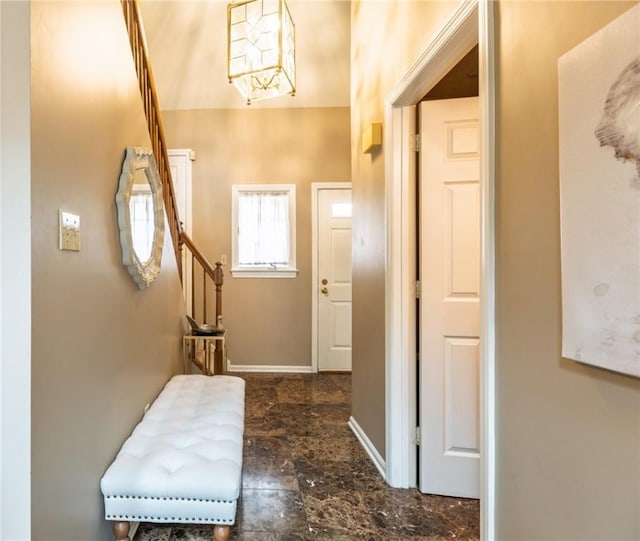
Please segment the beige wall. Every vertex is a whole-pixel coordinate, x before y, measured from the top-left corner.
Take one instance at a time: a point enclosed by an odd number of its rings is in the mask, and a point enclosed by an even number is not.
[[[351,54],[352,83],[351,87],[352,171],[354,206],[353,233],[353,394],[352,413],[380,454],[385,456],[385,275],[385,195],[384,164],[385,148],[376,154],[363,154],[361,150],[361,135],[370,123],[384,121],[384,98],[397,84],[454,11],[456,4],[452,2],[371,2],[353,1],[352,5]]]
[[[496,181],[497,243],[497,426],[498,430],[497,527],[499,540],[640,540],[640,380],[584,366],[561,358],[561,322],[559,220],[557,59],[629,7],[634,3],[596,2],[500,2],[497,8],[497,160]]]
[[[296,185],[297,207],[297,254],[298,276],[293,279],[261,279],[233,278],[226,264],[223,294],[224,325],[228,330],[228,356],[233,366],[250,365],[310,367],[311,360],[311,182],[350,181],[349,108],[285,109],[249,109],[235,110],[164,111],[162,116],[170,148],[191,148],[197,152],[197,159],[193,164],[193,222],[194,240],[211,263],[216,262],[224,253],[231,261],[231,184],[264,183],[292,183]]]
[[[175,263],[167,234],[161,273],[151,288],[140,292],[121,262],[114,198],[126,145],[149,145],[119,0],[104,2],[32,2],[32,182],[32,463],[32,539],[46,541],[80,541],[108,539],[110,526],[104,521],[99,481],[121,444],[166,380],[179,369],[179,338],[184,315]],[[58,208],[80,214],[82,250],[78,253],[58,250]]]

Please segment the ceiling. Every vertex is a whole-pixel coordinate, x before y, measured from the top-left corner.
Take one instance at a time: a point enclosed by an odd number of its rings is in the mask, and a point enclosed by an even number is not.
[[[249,106],[227,78],[226,64],[227,44],[226,30],[227,2],[219,0],[175,0],[167,1],[141,0],[140,5],[161,110],[190,109],[312,107],[348,107],[350,102],[350,3],[345,0],[287,0],[296,31],[296,67],[297,89],[295,97],[286,96],[254,103]]]

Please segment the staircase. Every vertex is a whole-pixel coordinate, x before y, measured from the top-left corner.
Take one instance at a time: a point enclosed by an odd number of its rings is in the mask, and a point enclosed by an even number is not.
[[[165,210],[181,282],[185,283],[183,260],[183,250],[186,257],[191,257],[191,280],[187,281],[191,288],[191,306],[187,306],[188,313],[203,323],[207,323],[209,311],[206,298],[213,292],[215,296],[215,311],[214,324],[220,321],[222,314],[222,289],[224,278],[221,263],[210,264],[188,235],[184,232],[179,217],[162,121],[139,8],[137,0],[121,0],[126,25],[128,33],[153,151],[161,180]],[[209,375],[223,373],[224,367],[223,348],[217,348],[214,355],[213,371],[199,357],[193,356],[192,360],[203,372]],[[199,319],[196,314],[202,315]]]

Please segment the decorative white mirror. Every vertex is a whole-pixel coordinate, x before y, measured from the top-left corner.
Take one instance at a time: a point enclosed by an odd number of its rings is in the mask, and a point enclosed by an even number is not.
[[[122,168],[116,200],[123,263],[140,289],[148,288],[160,271],[164,234],[164,214],[161,182],[152,150],[138,147],[128,147]]]

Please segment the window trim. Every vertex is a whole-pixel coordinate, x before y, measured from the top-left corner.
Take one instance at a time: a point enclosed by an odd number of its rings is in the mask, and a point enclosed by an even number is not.
[[[296,278],[298,271],[296,264],[296,184],[233,184],[232,189],[232,229],[231,233],[232,251],[232,260],[231,275],[235,278]],[[289,217],[289,243],[290,249],[288,265],[274,268],[270,266],[244,266],[238,264],[238,197],[244,193],[271,193],[275,192],[286,193],[288,197]]]

